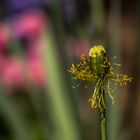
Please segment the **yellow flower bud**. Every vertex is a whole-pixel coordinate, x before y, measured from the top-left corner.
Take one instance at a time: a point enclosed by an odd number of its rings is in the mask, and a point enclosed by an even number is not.
[[[94,46],[94,47],[90,49],[89,54],[90,57],[96,57],[102,55],[106,53],[104,47],[101,45],[96,45],[98,46]]]
[[[106,70],[105,69],[107,68],[104,67],[105,57],[106,52],[105,51],[104,47],[101,45],[96,45],[98,46],[93,46],[95,47],[91,48],[89,52],[90,62],[93,73],[95,73],[99,76],[100,75],[104,75]]]

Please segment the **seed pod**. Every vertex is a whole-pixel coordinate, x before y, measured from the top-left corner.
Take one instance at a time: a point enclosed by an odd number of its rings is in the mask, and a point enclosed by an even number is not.
[[[89,53],[91,68],[92,68],[92,72],[98,75],[99,76],[103,76],[104,75],[106,71],[104,65],[106,53],[104,47],[100,45],[96,46],[94,46],[94,47],[90,49]]]

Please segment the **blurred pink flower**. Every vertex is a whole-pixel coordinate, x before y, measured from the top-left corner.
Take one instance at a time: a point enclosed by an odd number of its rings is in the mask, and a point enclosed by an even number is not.
[[[12,58],[10,59],[5,59],[4,63],[3,64],[3,73],[2,77],[4,84],[7,84],[5,85],[9,87],[12,86],[21,86],[23,83],[23,79],[24,75],[23,72],[22,65],[21,61],[17,58]]]
[[[41,32],[44,28],[46,24],[46,21],[43,14],[41,13],[43,12],[37,11],[26,11],[28,12],[24,12],[24,14],[20,15],[21,16],[15,18],[15,20],[13,24],[13,31],[15,32],[16,36],[24,36],[33,37],[41,33]]]
[[[29,38],[29,43],[27,44],[22,44],[28,46],[25,53],[25,58],[20,58],[17,56],[11,54],[11,55],[7,57],[6,55],[2,54],[1,48],[0,51],[0,74],[2,75],[1,79],[6,86],[11,87],[20,86],[25,85],[31,82],[31,83],[35,83],[36,85],[40,86],[44,85],[44,71],[43,66],[41,63],[41,42],[42,32],[46,26],[46,21],[42,13],[37,11],[28,11],[18,17],[15,18],[11,27],[12,31],[12,34],[10,34],[10,31],[7,25],[3,24],[0,28],[0,47],[3,45],[8,45],[8,40],[13,34],[16,35],[17,39],[24,37],[28,40]],[[18,46],[21,47],[23,46]]]
[[[24,63],[24,61],[23,61],[17,57],[18,58],[14,57],[16,58],[5,59],[2,64],[1,67],[2,69],[0,74],[2,75],[1,79],[5,85],[9,87],[13,87],[17,86],[19,87],[23,85],[25,85],[29,83],[34,83],[39,86],[45,85],[44,84],[44,71],[42,63],[41,65],[41,60],[37,58],[33,58],[33,57],[29,59]]]
[[[88,56],[89,49],[91,45],[90,44],[88,40],[84,39],[82,40],[78,40],[80,41],[75,42],[75,46],[74,51],[78,54],[76,55],[86,54],[84,55]]]
[[[41,38],[38,38],[38,40],[36,40],[31,44],[29,50],[28,48],[27,57],[27,62],[29,70],[30,76],[29,76],[31,81],[33,81],[38,85],[42,85],[44,82],[44,70],[41,59]]]
[[[86,54],[84,55],[88,56],[88,52],[91,45],[89,41],[85,39],[76,40],[72,38],[71,37],[67,43],[68,44],[67,49],[68,55],[69,55],[73,57],[78,57],[78,59],[81,54]]]
[[[42,86],[40,85],[44,85],[44,71],[42,63],[41,65],[41,60],[34,58],[28,60],[27,68],[28,72],[27,79],[32,82],[36,84],[37,85]]]
[[[40,59],[41,55],[41,38],[42,37],[38,38],[37,39],[32,41],[30,45],[26,54],[27,58],[29,59],[33,58],[37,58]]]

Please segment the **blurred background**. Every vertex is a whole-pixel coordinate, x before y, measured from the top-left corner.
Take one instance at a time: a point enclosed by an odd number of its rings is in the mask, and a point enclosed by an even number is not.
[[[90,48],[97,44],[102,44],[108,52],[111,60],[122,64],[120,72],[125,73],[134,78],[127,86],[116,88],[113,93],[115,97],[115,105],[111,105],[111,100],[107,98],[107,106],[108,110],[107,115],[108,140],[140,140],[140,50],[140,0],[49,0],[0,0],[0,140],[101,140],[100,127],[100,116],[97,110],[93,111],[90,107],[88,100],[94,89],[92,83],[81,82],[78,87],[79,81],[71,81],[72,75],[67,71],[72,63],[78,63],[81,54],[87,55]],[[117,56],[116,60],[112,60],[113,56]]]

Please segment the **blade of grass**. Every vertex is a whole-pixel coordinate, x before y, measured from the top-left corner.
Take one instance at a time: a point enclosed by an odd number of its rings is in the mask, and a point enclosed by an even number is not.
[[[46,80],[47,80],[48,93],[47,93],[50,100],[51,108],[50,107],[50,112],[57,134],[56,136],[57,140],[78,140],[80,139],[78,133],[79,135],[77,128],[75,118],[72,109],[71,103],[67,96],[68,94],[67,87],[64,76],[62,72],[61,63],[60,63],[58,54],[55,47],[56,45],[53,34],[51,29],[47,32],[47,36],[46,37],[46,33],[42,36],[44,36],[43,43],[43,53],[42,58],[43,56],[43,61],[45,68],[47,72],[47,76]],[[47,41],[46,40],[47,37]]]

